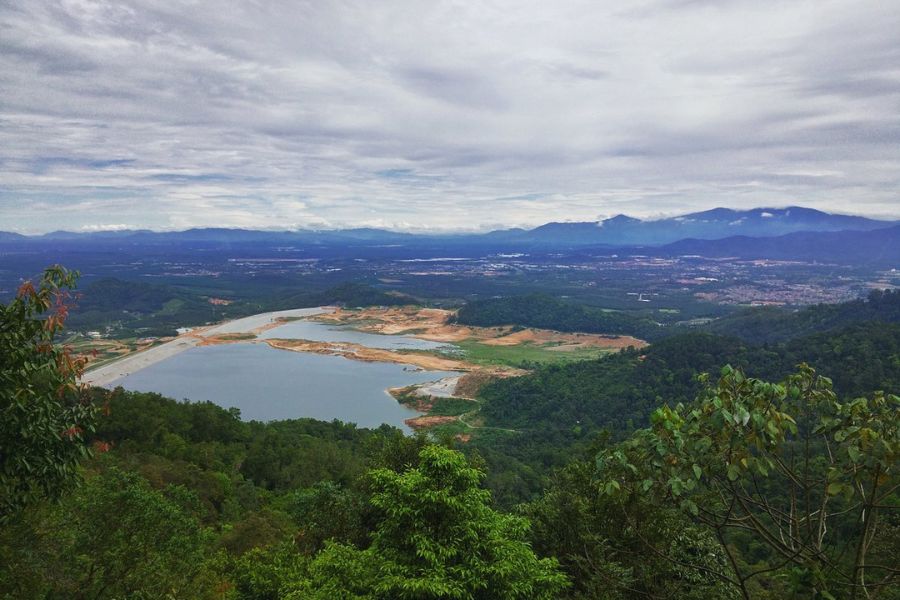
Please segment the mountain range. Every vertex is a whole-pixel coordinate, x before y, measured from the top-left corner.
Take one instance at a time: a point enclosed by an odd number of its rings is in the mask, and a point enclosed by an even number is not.
[[[510,238],[540,243],[558,243],[563,240],[573,245],[602,244],[621,246],[644,245],[661,245],[688,238],[703,239],[720,239],[734,236],[767,237],[802,231],[870,230],[887,227],[897,222],[876,220],[858,216],[838,215],[801,207],[789,207],[782,209],[761,208],[743,211],[721,208],[674,217],[655,220],[642,220],[622,215],[596,222],[564,223],[552,222],[528,231],[507,234]]]
[[[874,230],[814,231],[796,232],[780,236],[762,237],[736,236],[714,240],[687,239],[651,249],[647,253],[663,256],[678,256],[695,255],[707,257],[728,257],[781,260],[795,260],[866,264],[892,266],[900,264],[900,224],[891,227]]]
[[[86,241],[109,242],[139,245],[178,242],[218,243],[329,244],[365,245],[370,244],[443,244],[557,247],[601,246],[618,247],[644,246],[663,247],[680,241],[685,252],[692,252],[702,246],[710,250],[728,247],[728,243],[709,246],[697,245],[702,240],[734,240],[734,244],[747,248],[754,245],[753,239],[776,237],[799,233],[856,231],[861,232],[889,229],[900,222],[879,220],[858,216],[832,214],[812,209],[794,206],[780,209],[762,208],[742,211],[722,208],[655,220],[643,220],[621,215],[595,222],[551,222],[532,229],[504,229],[482,234],[414,234],[367,228],[336,230],[312,230],[274,231],[216,228],[206,228],[172,232],[157,232],[146,230],[129,230],[109,232],[78,232],[58,231],[36,236],[24,236],[14,233],[0,232],[0,243]],[[813,243],[811,238],[785,238],[780,244],[804,243],[808,246]]]

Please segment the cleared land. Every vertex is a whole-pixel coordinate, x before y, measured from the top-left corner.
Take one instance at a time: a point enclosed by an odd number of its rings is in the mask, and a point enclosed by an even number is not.
[[[106,386],[125,376],[196,346],[237,343],[266,343],[277,349],[342,356],[349,359],[371,362],[391,362],[407,365],[411,368],[438,371],[458,371],[459,375],[420,385],[390,391],[398,400],[426,414],[406,421],[416,429],[437,427],[460,436],[464,442],[474,429],[485,429],[478,424],[478,403],[475,399],[481,386],[492,379],[523,374],[520,365],[590,359],[628,347],[644,347],[646,342],[632,337],[560,332],[520,327],[472,327],[451,323],[452,311],[408,306],[396,308],[372,308],[356,310],[326,308],[289,310],[259,314],[209,327],[195,329],[170,341],[143,350],[134,344],[98,341],[108,359],[114,360],[89,371],[82,380],[92,385]],[[296,319],[311,319],[330,324],[346,326],[372,334],[401,335],[456,345],[457,350],[394,350],[375,348],[348,342],[330,342],[296,339],[258,339],[258,334]],[[126,355],[116,361],[115,355]]]
[[[470,364],[481,366],[517,366],[525,362],[540,363],[590,359],[629,347],[643,348],[647,343],[634,337],[563,332],[510,326],[498,327],[475,327],[459,325],[450,322],[454,311],[408,306],[392,308],[342,309],[312,317],[317,321],[349,326],[365,332],[393,335],[400,334],[432,341],[453,343],[463,350],[459,358]]]

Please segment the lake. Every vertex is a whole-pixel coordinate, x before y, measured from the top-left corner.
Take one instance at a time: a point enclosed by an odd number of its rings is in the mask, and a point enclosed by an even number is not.
[[[194,347],[171,358],[146,367],[113,383],[130,390],[161,393],[166,396],[194,401],[209,400],[221,406],[239,408],[243,419],[264,421],[308,417],[328,421],[335,419],[355,423],[362,427],[376,427],[385,423],[410,431],[403,421],[419,414],[399,404],[386,389],[433,381],[456,373],[435,371],[412,371],[400,364],[362,362],[334,356],[274,349],[263,343],[238,343],[222,345]]]
[[[393,350],[431,350],[452,347],[445,343],[423,340],[408,336],[398,335],[385,335],[364,332],[352,329],[346,326],[337,326],[320,322],[304,320],[299,320],[287,323],[264,332],[259,337],[263,339],[297,339],[328,342],[340,342],[353,343],[373,348]]]

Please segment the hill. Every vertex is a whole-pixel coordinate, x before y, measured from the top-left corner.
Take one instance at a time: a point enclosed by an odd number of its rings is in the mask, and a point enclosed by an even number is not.
[[[832,214],[804,207],[789,207],[784,209],[760,208],[743,211],[721,208],[674,217],[647,221],[620,215],[597,222],[549,223],[531,230],[516,233],[508,238],[523,242],[564,246],[591,245],[625,246],[665,244],[685,239],[719,239],[737,236],[768,237],[803,231],[821,232],[850,230],[865,231],[888,227],[896,223],[853,216]]]
[[[736,236],[715,240],[686,239],[664,246],[650,253],[665,255],[699,255],[709,257],[732,257],[761,259],[819,261],[832,261],[844,264],[851,263],[892,265],[900,262],[900,225],[885,228],[862,231],[808,232],[799,232],[773,237],[756,238],[744,236]]]
[[[646,340],[657,339],[662,333],[662,328],[652,319],[618,311],[607,310],[582,304],[571,303],[546,295],[537,293],[525,295],[472,301],[463,306],[454,317],[458,324],[486,327],[509,325],[572,332],[631,335]]]
[[[853,324],[865,322],[888,323],[900,323],[900,290],[891,291],[874,290],[866,298],[839,304],[821,304],[794,311],[773,307],[758,307],[746,309],[716,320],[707,326],[706,330],[714,333],[738,337],[748,343],[769,343],[785,341],[805,335],[828,332]]]
[[[416,234],[370,228],[355,228],[339,230],[299,230],[285,231],[218,228],[199,228],[182,231],[155,232],[143,230],[104,232],[79,232],[57,231],[38,236],[24,236],[0,234],[0,242],[26,242],[33,243],[84,241],[121,244],[202,243],[231,244],[250,243],[355,244],[439,244],[454,246],[471,245],[576,247],[581,246],[608,246],[612,247],[661,245],[687,239],[712,240],[739,236],[754,237],[770,237],[799,232],[869,231],[894,226],[897,222],[877,220],[858,216],[832,214],[812,209],[794,206],[782,209],[760,208],[744,211],[721,208],[655,220],[644,220],[622,215],[594,222],[551,222],[532,229],[513,228],[496,230],[485,234]]]

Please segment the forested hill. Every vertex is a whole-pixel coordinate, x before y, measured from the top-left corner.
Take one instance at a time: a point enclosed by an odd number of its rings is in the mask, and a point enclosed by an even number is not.
[[[709,332],[735,336],[752,343],[780,342],[801,336],[830,331],[852,324],[865,322],[900,323],[900,290],[873,290],[866,298],[839,304],[822,304],[811,306],[795,311],[774,307],[764,307],[750,308],[719,319],[709,324],[706,328]]]
[[[92,282],[78,294],[77,304],[70,310],[68,325],[75,330],[103,329],[109,327],[124,334],[131,335],[138,330],[144,335],[173,335],[177,327],[197,325],[258,312],[254,307],[238,303],[227,306],[211,304],[206,296],[202,296],[171,286],[154,284],[138,281],[125,281],[114,278],[105,278]]]
[[[195,326],[272,310],[337,305],[354,307],[377,305],[381,306],[407,304],[411,301],[409,297],[387,293],[365,284],[350,282],[319,290],[307,290],[285,289],[271,295],[234,301],[227,304],[213,303],[209,294],[170,285],[161,285],[138,281],[126,281],[114,278],[103,278],[90,283],[77,296],[77,303],[70,313],[68,324],[71,329],[82,330],[112,328],[115,335],[125,337],[136,334],[165,336],[175,334],[176,327]]]
[[[652,317],[570,302],[542,294],[530,294],[472,301],[460,308],[454,320],[461,324],[479,326],[511,325],[549,329],[560,331],[630,335],[650,341],[691,331],[694,327],[686,325],[660,325]],[[821,304],[794,310],[776,307],[757,307],[745,309],[715,320],[701,328],[706,332],[736,337],[746,342],[755,344],[779,342],[811,334],[837,330],[848,325],[867,322],[900,323],[900,290],[874,290],[865,298],[839,304]]]
[[[776,345],[760,346],[748,344],[736,338],[697,332],[677,335],[659,341],[642,351],[628,351],[596,360],[542,367],[529,375],[497,381],[482,390],[482,414],[490,425],[525,429],[530,431],[605,428],[620,433],[645,425],[650,412],[663,403],[687,402],[700,391],[697,374],[705,372],[715,373],[726,364],[742,368],[748,375],[771,380],[779,380],[794,370],[797,364],[805,362],[833,378],[836,391],[842,396],[853,397],[879,390],[900,389],[900,326],[871,322],[853,325],[838,332],[813,334]]]
[[[560,331],[628,335],[648,340],[656,339],[663,334],[663,328],[652,319],[623,312],[607,310],[587,305],[570,303],[544,294],[525,295],[477,300],[464,305],[456,314],[455,321],[460,324],[484,327],[506,325],[515,325]]]
[[[323,291],[313,292],[304,291],[292,294],[287,294],[270,304],[274,308],[284,309],[310,307],[336,304],[349,307],[380,306],[395,306],[409,304],[415,300],[407,296],[385,292],[366,284],[349,282],[335,286]]]

